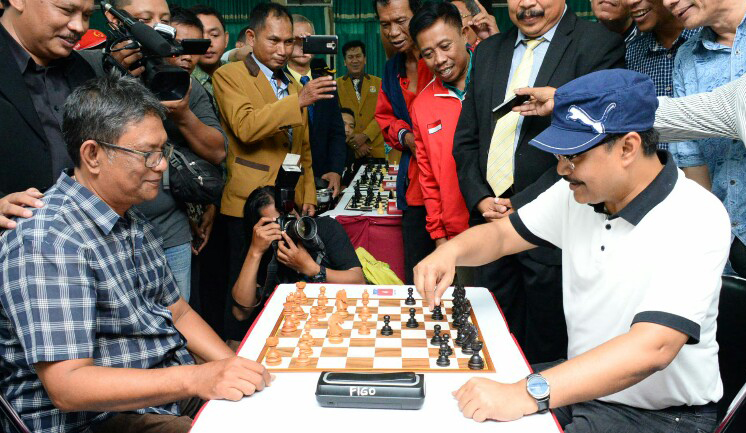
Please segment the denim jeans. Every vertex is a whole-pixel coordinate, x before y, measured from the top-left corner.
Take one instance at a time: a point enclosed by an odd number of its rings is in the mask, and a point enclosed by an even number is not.
[[[190,295],[191,273],[191,263],[192,255],[190,242],[165,249],[166,260],[171,270],[182,298],[188,303]]]

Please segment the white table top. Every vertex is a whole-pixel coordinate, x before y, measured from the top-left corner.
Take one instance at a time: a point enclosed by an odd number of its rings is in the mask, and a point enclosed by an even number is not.
[[[374,217],[389,216],[401,217],[401,214],[391,215],[385,212],[383,214],[379,214],[377,210],[367,211],[359,211],[347,210],[346,207],[354,195],[354,190],[353,186],[360,178],[366,166],[362,165],[351,182],[351,186],[349,186],[342,192],[342,196],[335,207],[335,208],[324,213],[322,215],[334,218],[341,216],[372,216]],[[389,175],[394,180],[396,179],[396,175]]]
[[[370,433],[428,431],[432,428],[438,431],[458,432],[463,431],[473,432],[488,431],[498,433],[561,432],[551,414],[534,415],[508,423],[489,422],[479,423],[463,417],[451,393],[473,376],[481,376],[504,382],[514,382],[529,374],[529,368],[508,329],[494,299],[487,289],[468,287],[467,294],[496,368],[496,373],[472,372],[448,373],[425,373],[426,395],[423,407],[419,410],[398,410],[325,408],[318,405],[315,394],[319,373],[277,372],[271,386],[238,402],[222,401],[210,401],[202,410],[192,428],[191,433],[245,431],[261,427],[274,427],[287,432],[292,428],[306,432],[324,431],[328,433],[339,432]],[[282,304],[289,293],[295,291],[295,285],[280,285],[267,304],[263,312],[250,331],[238,355],[251,359],[257,359],[283,308]],[[372,292],[381,286],[345,285],[325,284],[327,295],[332,301],[337,290],[344,288],[350,298],[361,297],[363,289],[367,288],[371,299],[406,298],[408,286],[384,286],[393,289],[393,296],[380,296]],[[309,283],[305,291],[308,297],[317,297],[319,285]],[[448,298],[451,292],[450,288],[444,297]]]

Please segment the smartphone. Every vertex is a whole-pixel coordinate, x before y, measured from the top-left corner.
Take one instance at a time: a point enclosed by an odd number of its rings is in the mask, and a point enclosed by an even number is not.
[[[511,112],[513,108],[522,104],[529,100],[531,96],[525,95],[515,95],[514,97],[506,101],[492,110],[494,119],[496,121],[503,117],[507,114]]]
[[[313,35],[303,38],[303,52],[306,54],[337,54],[338,50],[338,35]]]

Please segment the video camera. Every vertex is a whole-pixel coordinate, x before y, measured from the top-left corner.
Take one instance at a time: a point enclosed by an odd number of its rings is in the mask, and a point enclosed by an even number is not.
[[[131,45],[135,45],[141,49],[142,59],[133,65],[132,70],[144,65],[143,82],[161,101],[184,99],[190,85],[190,74],[181,68],[164,63],[163,58],[177,56],[184,54],[193,54],[200,55],[205,53],[210,45],[209,39],[183,39],[180,43],[175,41],[176,32],[174,28],[160,23],[153,28],[137,20],[125,11],[114,8],[108,1],[102,0],[101,7],[103,12],[108,12],[120,21],[118,25],[107,19],[107,23],[111,30],[112,40],[107,49],[106,63],[115,67],[124,73],[129,72],[110,55],[111,47],[125,40],[130,40],[135,43],[118,50],[136,48]]]

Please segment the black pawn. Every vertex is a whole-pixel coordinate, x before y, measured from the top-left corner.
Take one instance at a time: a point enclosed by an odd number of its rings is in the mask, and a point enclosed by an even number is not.
[[[414,289],[410,287],[409,289],[408,287],[408,296],[405,301],[405,305],[415,305],[416,303],[415,298],[414,300],[413,293]]]
[[[406,325],[407,328],[418,328],[420,324],[416,321],[415,317],[416,311],[413,307],[409,309],[410,313],[410,317]]]
[[[448,356],[451,356],[453,353],[453,348],[449,345],[450,336],[447,332],[441,337],[442,343],[446,345],[447,353]]]
[[[443,320],[444,316],[443,315],[442,310],[440,305],[434,307],[433,311],[432,316],[431,315],[432,320],[439,320],[437,321]]]
[[[476,370],[480,370],[484,368],[484,361],[479,354],[483,347],[483,343],[479,341],[475,341],[472,345],[473,354],[468,362],[469,369]]]
[[[450,365],[450,359],[448,358],[447,351],[447,347],[444,342],[440,347],[438,360],[437,358],[436,362],[436,366],[437,365],[441,367],[446,367]]]
[[[390,325],[390,316],[385,314],[384,319],[384,324],[382,328],[381,329],[381,335],[385,336],[389,336],[393,335],[393,330]]]
[[[440,334],[441,330],[441,326],[439,325],[435,325],[434,328],[434,335],[430,341],[430,344],[434,346],[440,346],[440,345],[442,341]]]

